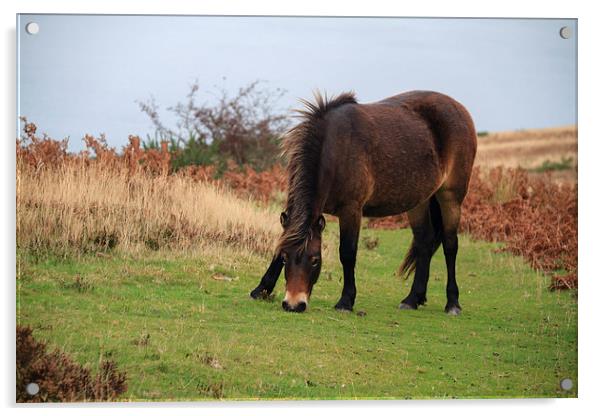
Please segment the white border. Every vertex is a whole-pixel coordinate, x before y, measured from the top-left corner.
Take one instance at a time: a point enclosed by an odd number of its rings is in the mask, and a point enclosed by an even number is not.
[[[601,406],[596,402],[601,384],[602,369],[600,365],[600,301],[601,285],[600,266],[595,260],[599,255],[596,247],[602,244],[599,219],[599,173],[602,135],[597,123],[602,109],[600,97],[600,48],[602,17],[594,7],[597,2],[508,0],[495,2],[462,0],[427,0],[392,3],[377,0],[365,1],[337,0],[333,1],[309,0],[291,2],[259,0],[207,1],[194,3],[184,0],[157,1],[111,0],[92,2],[57,0],[12,2],[0,1],[3,39],[2,70],[3,98],[0,102],[3,132],[1,153],[3,209],[4,213],[0,227],[4,231],[1,250],[4,269],[3,312],[0,350],[3,360],[0,381],[1,406],[8,407],[8,415],[18,411],[28,414],[52,413],[57,414],[80,414],[84,410],[92,414],[129,414],[143,410],[151,414],[194,414],[209,412],[213,414],[232,414],[240,412],[268,415],[284,413],[294,415],[318,412],[362,414],[373,409],[383,414],[416,413],[461,413],[467,415],[499,415],[517,411],[544,412],[548,415],[586,414]],[[73,405],[14,408],[14,397],[15,251],[14,247],[15,215],[14,151],[15,113],[15,13],[60,13],[272,15],[393,16],[472,17],[525,17],[578,18],[579,42],[579,269],[580,281],[579,304],[579,399],[533,400],[474,400],[470,401],[374,402],[291,402],[160,404],[154,405],[136,404],[107,407],[96,405],[82,407]]]

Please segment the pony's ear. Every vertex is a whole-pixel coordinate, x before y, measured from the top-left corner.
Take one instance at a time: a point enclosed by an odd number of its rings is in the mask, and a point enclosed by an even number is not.
[[[326,218],[322,215],[321,214],[318,218],[317,223],[318,228],[321,233],[324,229],[326,224],[325,219]]]
[[[285,228],[288,224],[288,220],[289,220],[288,216],[286,212],[282,212],[280,216],[280,222],[283,228]]]

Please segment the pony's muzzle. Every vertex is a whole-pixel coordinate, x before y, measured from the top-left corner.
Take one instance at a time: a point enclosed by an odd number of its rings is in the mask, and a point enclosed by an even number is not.
[[[283,309],[288,312],[303,312],[306,310],[308,297],[305,293],[299,293],[292,295],[287,291],[284,299],[282,303]]]

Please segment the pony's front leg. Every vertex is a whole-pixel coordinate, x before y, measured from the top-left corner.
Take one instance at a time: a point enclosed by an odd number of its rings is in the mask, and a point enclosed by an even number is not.
[[[355,276],[354,271],[355,267],[358,244],[359,233],[361,224],[361,210],[355,207],[349,207],[340,211],[339,219],[340,231],[339,257],[343,267],[344,277],[344,285],[340,299],[335,306],[336,310],[352,311],[356,296]]]
[[[267,270],[261,280],[259,284],[250,294],[252,298],[256,299],[267,296],[271,294],[274,288],[279,277],[284,264],[281,256],[277,252],[274,256]]]

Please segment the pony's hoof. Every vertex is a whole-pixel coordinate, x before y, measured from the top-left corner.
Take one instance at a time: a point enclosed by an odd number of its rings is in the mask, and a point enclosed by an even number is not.
[[[402,302],[401,302],[399,306],[399,309],[404,310],[416,310],[417,308],[417,306],[415,306]]]
[[[271,296],[267,289],[263,288],[260,286],[250,292],[250,297],[257,300],[257,299],[268,300],[269,300]]]
[[[341,301],[339,301],[334,307],[337,311],[344,312],[350,312],[353,310],[353,306]]]
[[[450,306],[446,306],[445,311],[448,315],[453,316],[457,316],[461,314],[461,307],[458,305],[448,305]]]
[[[262,288],[258,287],[259,288],[256,288],[250,292],[250,297],[254,299],[258,299],[261,295],[261,294],[264,290]]]

